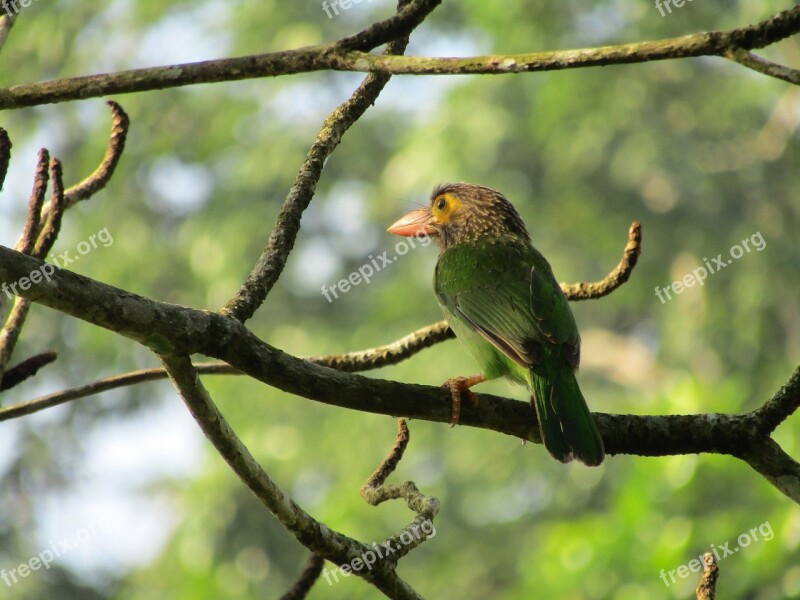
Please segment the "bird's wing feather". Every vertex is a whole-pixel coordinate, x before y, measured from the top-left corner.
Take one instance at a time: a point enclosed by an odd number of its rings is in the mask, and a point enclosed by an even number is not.
[[[545,258],[530,246],[517,243],[506,244],[496,243],[451,248],[443,254],[437,267],[436,290],[440,301],[454,314],[466,322],[488,341],[512,360],[525,367],[531,367],[539,362],[543,343],[578,346],[580,340],[575,322],[562,290],[553,277]]]

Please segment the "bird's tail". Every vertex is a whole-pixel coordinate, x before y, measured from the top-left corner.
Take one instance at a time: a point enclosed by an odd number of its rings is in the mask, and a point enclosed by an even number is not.
[[[597,466],[603,461],[605,454],[603,442],[595,423],[579,387],[572,368],[565,360],[542,360],[544,361],[529,371],[529,384],[543,442],[550,454],[559,461],[566,463],[575,458],[588,466]]]

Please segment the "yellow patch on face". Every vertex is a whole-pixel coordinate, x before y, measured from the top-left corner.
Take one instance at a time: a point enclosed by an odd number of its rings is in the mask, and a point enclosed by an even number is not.
[[[461,201],[455,196],[449,193],[438,195],[434,200],[432,206],[432,212],[438,223],[445,224],[449,221],[453,214],[456,214],[461,208]]]

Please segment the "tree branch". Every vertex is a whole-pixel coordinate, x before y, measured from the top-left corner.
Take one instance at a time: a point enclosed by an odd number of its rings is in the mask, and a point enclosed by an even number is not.
[[[220,314],[154,301],[64,270],[59,270],[47,281],[19,293],[28,299],[128,337],[160,353],[185,354],[199,353],[225,361],[234,368],[260,381],[289,393],[332,405],[368,412],[448,423],[451,416],[450,392],[442,388],[367,378],[330,369],[291,356],[260,340],[237,320]],[[609,455],[622,454],[657,456],[706,452],[728,454],[756,464],[748,452],[768,439],[761,431],[768,426],[758,414],[732,415],[715,414],[655,416],[613,415],[597,413],[595,418]],[[478,406],[465,406],[459,424],[492,430],[539,443],[538,427],[531,404],[481,393]],[[15,281],[41,266],[42,262],[0,245],[0,281]],[[772,461],[757,467],[767,473],[771,482],[780,482],[780,467],[787,467],[785,475],[794,479],[797,475],[789,464]],[[793,399],[799,392],[800,375],[795,374],[790,381],[787,395]],[[800,486],[778,488],[800,504]]]
[[[716,584],[719,572],[719,568],[712,553],[706,552],[703,556],[703,562],[704,570],[697,588],[695,592],[697,600],[715,600],[716,596]]]
[[[408,507],[416,513],[417,517],[400,532],[387,539],[381,546],[389,546],[396,551],[388,557],[393,565],[409,552],[436,533],[432,523],[439,510],[439,502],[437,498],[422,494],[413,481],[407,481],[401,484],[385,484],[386,479],[393,473],[402,458],[411,436],[406,421],[401,418],[398,422],[398,431],[395,444],[387,456],[363,485],[360,492],[365,501],[374,506],[393,499],[404,499]]]
[[[761,73],[787,82],[796,85],[800,85],[800,70],[787,67],[773,62],[740,48],[733,48],[726,53],[726,57],[733,61],[746,67]]]
[[[311,554],[304,569],[290,590],[281,596],[280,600],[303,600],[318,579],[322,571],[324,564],[324,559],[315,554]]]
[[[55,361],[58,355],[55,351],[51,351],[32,356],[4,372],[0,376],[0,392],[14,387],[23,381],[33,376],[43,367]],[[0,409],[1,414],[5,409]]]
[[[371,547],[333,530],[315,520],[274,483],[237,436],[218,409],[197,376],[188,355],[172,356],[161,355],[162,363],[190,412],[206,436],[222,457],[241,480],[299,542],[316,554],[337,564],[347,564],[371,551]],[[376,565],[373,569],[355,573],[373,584],[391,598],[420,598],[417,594],[386,565]]]
[[[139,92],[198,84],[277,76],[327,70],[419,75],[462,74],[499,74],[547,71],[706,56],[725,56],[733,48],[750,50],[767,46],[800,31],[800,7],[793,7],[757,24],[731,30],[700,33],[674,38],[604,47],[510,55],[481,56],[465,58],[437,58],[376,55],[348,48],[381,44],[407,31],[382,29],[379,33],[360,34],[332,43],[279,52],[62,79],[39,83],[17,85],[0,90],[0,109],[19,108],[109,95]],[[439,1],[418,0],[405,10],[407,15],[418,9],[430,12]],[[409,18],[408,31],[416,23]]]
[[[435,344],[455,337],[447,322],[442,321],[415,331],[391,343],[374,348],[335,355],[307,357],[307,361],[341,371],[350,372],[366,371],[398,363]],[[150,369],[116,376],[86,385],[38,398],[0,410],[0,421],[16,418],[74,400],[117,388],[167,378],[164,369]],[[605,279],[595,283],[560,284],[568,299],[575,301],[589,299],[606,295],[627,281],[641,253],[641,226],[637,221],[630,226],[629,239],[620,262]],[[225,363],[208,363],[194,365],[200,374],[214,374],[237,375],[242,373]]]
[[[375,102],[391,76],[384,74],[369,74],[348,100],[339,106],[329,115],[311,148],[282,206],[275,226],[263,251],[251,273],[234,298],[227,302],[221,311],[233,316],[243,322],[249,319],[263,302],[282,273],[299,231],[302,214],[311,202],[325,162],[339,144],[344,134],[365,112]],[[398,19],[405,10],[406,17],[418,25],[438,2],[403,2],[399,4]],[[386,49],[385,54],[402,54],[407,47],[410,30],[404,35],[390,43]],[[356,44],[352,39],[346,45]],[[407,12],[404,4],[411,6]],[[373,35],[364,37],[374,39]]]
[[[8,170],[10,159],[12,144],[6,130],[0,127],[0,190],[2,190]]]
[[[16,14],[12,15],[10,14],[4,14],[0,19],[0,49],[2,49],[13,26],[15,22]]]

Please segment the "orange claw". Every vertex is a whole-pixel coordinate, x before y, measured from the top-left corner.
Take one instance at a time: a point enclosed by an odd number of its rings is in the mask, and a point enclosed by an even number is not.
[[[450,389],[452,401],[452,409],[450,427],[454,427],[459,421],[463,393],[467,394],[473,406],[478,406],[478,396],[469,389],[473,386],[486,381],[486,377],[482,374],[466,377],[457,377],[449,379],[441,386]]]

